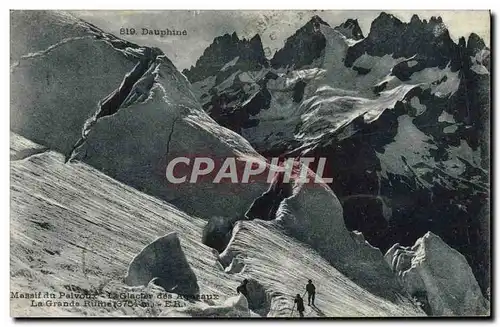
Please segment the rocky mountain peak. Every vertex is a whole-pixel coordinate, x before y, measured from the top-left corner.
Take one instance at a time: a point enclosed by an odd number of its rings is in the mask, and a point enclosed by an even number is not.
[[[338,26],[335,27],[334,30],[337,30],[349,39],[360,40],[364,38],[364,36],[360,27],[358,23],[357,19],[347,19],[346,21]]]
[[[432,24],[442,24],[443,22],[441,17],[439,15],[438,17],[432,16],[430,19],[429,23]]]
[[[410,22],[412,24],[422,23],[422,22],[419,17],[419,16],[415,14],[413,15],[412,16]]]
[[[330,26],[327,22],[325,22],[322,18],[317,15],[314,15],[309,21],[306,25],[309,24],[321,24],[325,25]]]
[[[201,57],[197,60],[196,65],[184,70],[183,72],[191,82],[199,81],[218,72],[225,64],[239,56],[237,63],[237,67],[242,70],[248,70],[259,69],[267,65],[267,60],[265,56],[260,36],[257,34],[249,40],[239,38],[235,31],[231,34],[227,33],[221,36],[216,37],[210,46],[206,49]]]
[[[391,55],[395,58],[405,57],[408,58],[418,54],[425,62],[424,66],[429,67],[438,66],[444,68],[450,61],[454,62],[456,58],[456,45],[451,38],[448,31],[441,17],[431,17],[429,21],[421,20],[417,15],[413,15],[409,23],[404,23],[393,15],[383,12],[372,22],[370,32],[366,38],[349,49],[345,62],[348,67],[360,56],[365,52],[370,55],[377,56]]]
[[[383,12],[372,22],[368,38],[375,40],[386,39],[389,37],[402,32],[405,26],[406,25],[397,18],[391,14]]]
[[[299,68],[312,63],[314,59],[318,58],[325,47],[326,43],[325,37],[320,30],[321,25],[331,26],[318,16],[315,15],[302,27],[295,32],[296,33],[287,39],[283,48],[276,52],[271,61],[271,65],[276,68],[281,67],[292,67]]]
[[[471,33],[467,41],[467,47],[469,51],[473,54],[477,53],[478,51],[482,50],[487,47],[486,46],[484,40],[475,33]]]

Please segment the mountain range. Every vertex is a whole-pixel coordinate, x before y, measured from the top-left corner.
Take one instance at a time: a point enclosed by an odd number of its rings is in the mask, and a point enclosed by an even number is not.
[[[210,62],[213,67],[220,67],[218,72],[194,77],[199,65],[225,50],[226,44],[214,41],[191,69],[184,70],[206,112],[220,124],[244,136],[258,152],[266,157],[277,155],[288,157],[312,156],[329,158],[328,175],[334,179],[329,185],[342,202],[345,222],[349,229],[362,231],[369,242],[385,251],[395,243],[410,245],[428,230],[437,234],[467,257],[485,292],[489,283],[488,267],[489,257],[489,165],[490,51],[483,40],[474,33],[454,43],[441,17],[432,17],[428,22],[414,15],[407,24],[390,14],[382,13],[372,22],[369,33],[365,38],[356,20],[351,19],[333,28],[316,15],[286,41],[270,60],[259,57],[251,63],[240,61],[239,56],[220,57],[220,62]],[[262,44],[256,34],[251,53],[262,53]],[[232,35],[233,44],[248,43]],[[250,58],[250,54],[241,52],[242,58]]]

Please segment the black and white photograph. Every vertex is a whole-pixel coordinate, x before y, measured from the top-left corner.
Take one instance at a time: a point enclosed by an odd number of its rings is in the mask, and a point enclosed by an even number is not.
[[[10,247],[10,316],[17,318],[119,318],[254,319],[417,318],[447,317],[490,318],[492,314],[492,216],[491,11],[483,10],[9,10],[10,165]]]

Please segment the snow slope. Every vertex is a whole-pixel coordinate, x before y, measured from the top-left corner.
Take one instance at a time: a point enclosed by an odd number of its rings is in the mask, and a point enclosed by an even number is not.
[[[143,248],[156,239],[171,232],[176,232],[187,261],[195,274],[201,294],[219,294],[219,300],[206,301],[206,305],[220,305],[235,294],[235,288],[243,278],[253,278],[261,284],[269,298],[270,309],[266,314],[270,316],[290,316],[294,293],[302,293],[306,278],[314,279],[318,288],[317,302],[318,310],[306,310],[308,317],[323,316],[394,316],[417,315],[423,314],[401,295],[392,301],[373,295],[355,284],[322,258],[311,248],[286,235],[271,223],[258,221],[242,222],[235,231],[229,248],[236,250],[243,256],[244,267],[241,272],[227,274],[224,270],[225,261],[201,242],[201,234],[205,221],[185,213],[165,202],[140,192],[113,179],[83,163],[64,164],[64,156],[52,151],[24,157],[14,156],[11,165],[11,291],[26,292],[45,291],[82,293],[95,291],[100,293],[97,298],[112,303],[106,292],[139,292],[157,295],[165,291],[154,285],[131,287],[123,283],[130,262]],[[162,306],[163,301],[152,299],[147,308],[43,307],[29,307],[27,299],[11,299],[11,313],[16,316],[94,316],[98,315],[121,316],[157,316],[173,311]],[[29,143],[13,134],[11,150],[17,154],[20,142]],[[188,307],[198,306],[195,302]]]

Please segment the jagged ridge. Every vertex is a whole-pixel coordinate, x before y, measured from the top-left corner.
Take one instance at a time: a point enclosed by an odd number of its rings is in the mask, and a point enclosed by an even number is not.
[[[207,77],[212,75],[220,70],[225,64],[238,57],[235,66],[243,70],[258,70],[267,64],[267,60],[265,56],[260,36],[261,35],[257,34],[249,40],[244,38],[240,40],[235,31],[233,34],[226,34],[215,38],[212,44],[206,49],[201,57],[197,60],[196,65],[182,71],[192,83],[202,80]]]

